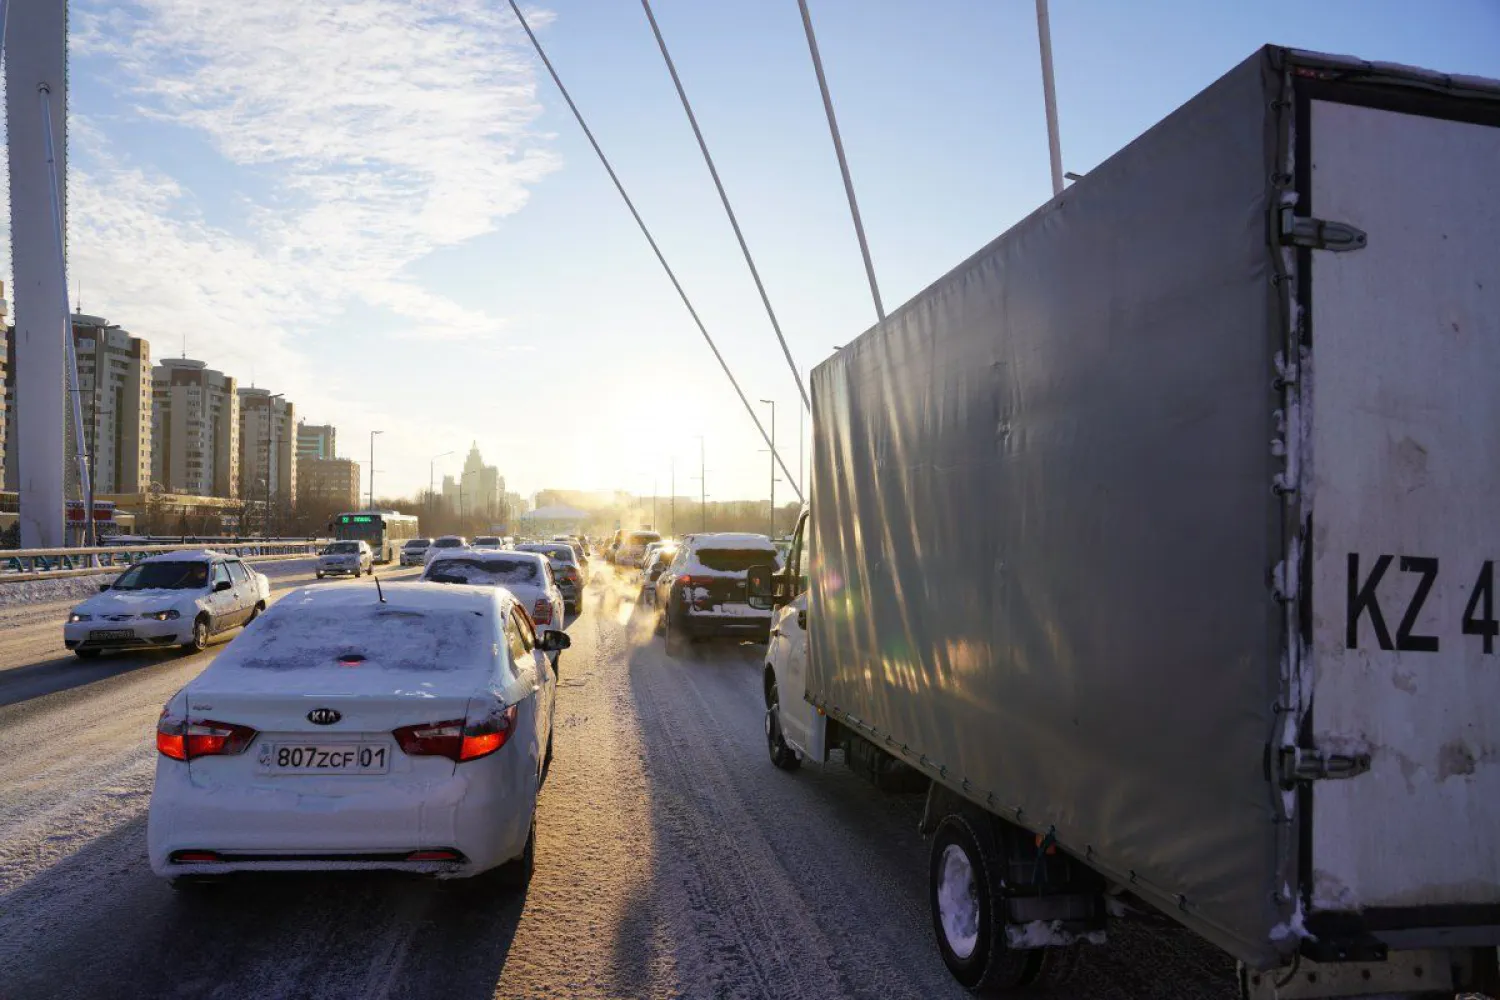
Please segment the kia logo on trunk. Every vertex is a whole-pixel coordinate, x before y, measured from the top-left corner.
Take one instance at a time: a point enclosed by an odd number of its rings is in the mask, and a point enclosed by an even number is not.
[[[341,720],[342,716],[337,710],[329,708],[315,708],[306,715],[311,723],[319,725],[331,725]]]

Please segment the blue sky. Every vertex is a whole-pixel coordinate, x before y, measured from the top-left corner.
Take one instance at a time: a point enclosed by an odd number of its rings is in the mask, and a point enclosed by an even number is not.
[[[431,454],[458,451],[439,466],[455,470],[472,439],[520,491],[552,486],[666,492],[674,455],[679,493],[696,492],[697,434],[706,436],[711,498],[763,497],[769,468],[758,437],[502,0],[263,0],[255,4],[204,4],[197,0],[73,1],[69,264],[86,308],[148,338],[158,358],[182,350],[238,377],[289,394],[307,420],[338,424],[343,452],[364,462],[368,430],[383,429],[377,452],[380,491],[424,489]],[[887,308],[900,304],[1050,195],[1034,13],[1030,0],[812,0],[811,6]],[[810,368],[874,320],[794,0],[655,0],[657,15],[799,363]],[[1500,78],[1500,2],[1481,0],[1211,3],[1052,0],[1051,13],[1065,168],[1084,173],[1267,41]],[[638,3],[633,0],[559,0],[528,6],[543,42],[752,399],[777,399],[778,440],[795,463],[797,397]]]

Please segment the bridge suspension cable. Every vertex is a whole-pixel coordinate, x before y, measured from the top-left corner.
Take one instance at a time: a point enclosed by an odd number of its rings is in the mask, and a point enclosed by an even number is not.
[[[508,0],[509,5],[536,52],[627,207],[696,325],[737,394],[744,408],[775,458],[787,481],[792,487],[800,502],[804,500],[800,482],[791,473],[770,436],[754,411],[749,401],[656,241],[584,118],[515,0]]]
[[[769,319],[795,381],[804,406],[810,410],[810,401],[799,370],[793,358],[746,240],[725,189],[667,45],[655,17],[649,0],[642,0],[643,8],[689,122]]]
[[[807,0],[798,0],[806,36],[843,182],[878,319],[883,322],[885,314],[871,257],[849,169],[809,11]]]

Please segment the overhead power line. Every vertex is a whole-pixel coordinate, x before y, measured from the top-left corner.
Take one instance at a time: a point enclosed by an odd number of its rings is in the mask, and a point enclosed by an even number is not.
[[[787,363],[791,370],[804,406],[810,409],[809,399],[799,371],[793,358],[747,243],[696,118],[690,102],[651,7],[650,0],[642,0],[642,5],[702,154],[718,193]]]
[[[599,159],[693,320],[736,392],[747,413],[776,458],[777,462],[800,501],[804,500],[800,487],[777,450],[770,436],[756,415],[747,398],[667,260],[585,120],[515,0],[507,0],[522,28]]]
[[[878,319],[883,322],[885,315],[865,233],[854,190],[850,173],[810,15],[807,0],[798,0],[801,15],[832,139],[842,176],[843,182]]]

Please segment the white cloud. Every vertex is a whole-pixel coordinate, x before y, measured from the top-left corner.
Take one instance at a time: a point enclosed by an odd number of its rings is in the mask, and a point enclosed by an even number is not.
[[[173,160],[133,146],[117,115],[95,116],[74,101],[69,187],[70,273],[84,280],[84,304],[152,341],[155,356],[176,355],[186,332],[188,353],[250,382],[250,368],[307,412],[357,428],[391,421],[354,388],[309,370],[305,337],[339,335],[327,324],[347,307],[364,316],[395,315],[385,333],[403,340],[470,340],[488,348],[505,329],[504,317],[464,305],[414,277],[411,268],[430,254],[491,232],[559,162],[530,126],[540,112],[529,50],[505,6],[464,0],[143,0],[123,5],[90,0],[74,7],[71,44],[79,67],[106,67],[98,81],[129,104],[133,115],[197,134],[223,159],[224,189],[236,191],[232,224],[202,210],[223,193],[188,190]],[[460,429],[422,424],[422,405],[403,405],[414,448],[424,449],[430,434]]]

